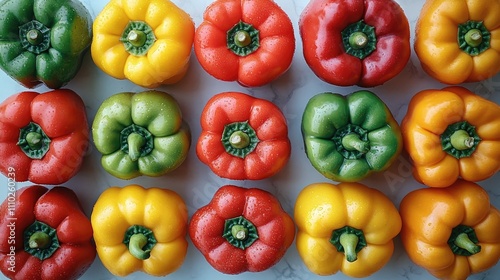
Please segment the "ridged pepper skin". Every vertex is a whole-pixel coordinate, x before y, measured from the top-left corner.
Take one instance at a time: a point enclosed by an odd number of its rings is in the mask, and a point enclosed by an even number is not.
[[[45,184],[56,185],[64,183],[77,174],[82,164],[89,145],[89,129],[85,105],[79,95],[70,89],[58,89],[43,93],[28,91],[18,93],[10,96],[0,104],[0,155],[2,159],[0,163],[0,173],[7,174],[12,167],[16,173],[15,180],[19,182],[24,181],[29,181],[36,184]]]
[[[397,2],[390,0],[311,0],[300,15],[299,22],[299,28],[303,46],[303,54],[307,64],[318,77],[328,83],[340,86],[349,86],[356,85],[364,87],[372,87],[380,85],[390,80],[400,73],[406,65],[410,57],[411,52],[410,37],[410,26],[404,12]]]
[[[495,265],[500,260],[500,212],[490,204],[488,193],[476,183],[458,180],[452,186],[445,188],[424,188],[415,190],[406,195],[400,203],[400,212],[403,223],[401,234],[402,243],[408,255],[413,262],[422,267],[439,279],[464,280],[472,274],[487,270]]]
[[[173,84],[179,82],[185,75],[188,69],[195,29],[194,22],[187,13],[168,0],[111,0],[96,17],[93,24],[93,40],[91,46],[92,59],[99,68],[107,74],[117,79],[127,79],[140,86],[147,88],[155,88],[163,84]]]
[[[102,155],[101,162],[104,169],[113,176],[123,179],[131,179],[143,175],[155,177],[164,175],[176,169],[183,163],[187,156],[191,141],[190,127],[183,119],[181,110],[178,103],[172,96],[165,92],[153,90],[149,90],[137,93],[125,92],[115,94],[107,98],[100,106],[95,116],[92,127],[93,139],[96,148]]]
[[[305,187],[299,194],[296,201],[294,213],[294,219],[298,228],[296,243],[298,252],[308,269],[313,273],[324,276],[340,272],[351,277],[366,277],[376,272],[386,265],[394,252],[394,244],[393,240],[399,233],[401,229],[401,218],[396,207],[382,192],[359,183],[341,183],[337,185],[326,183],[314,183]]]
[[[500,105],[479,96],[467,89],[459,86],[452,86],[441,89],[431,89],[418,92],[410,101],[407,112],[401,125],[404,141],[404,146],[410,157],[414,167],[414,176],[417,180],[430,187],[446,187],[451,185],[459,178],[474,182],[486,179],[500,171]]]
[[[402,137],[399,125],[384,102],[377,96],[373,92],[362,90],[350,94],[346,96],[329,92],[318,94],[310,99],[305,108],[302,118],[302,132],[306,154],[315,169],[327,178],[340,182],[350,182],[359,181],[369,176],[375,172],[380,172],[387,169],[398,157],[402,149]]]
[[[110,187],[101,194],[94,205],[91,218],[98,255],[103,264],[112,274],[123,277],[137,271],[141,271],[154,276],[163,276],[173,273],[183,264],[187,251],[188,244],[186,239],[188,216],[186,205],[181,197],[173,191],[154,187],[147,188],[134,184],[121,187]]]
[[[266,270],[278,263],[291,245],[295,236],[295,228],[293,220],[282,208],[277,198],[267,191],[255,188],[246,188],[229,185],[225,185],[218,189],[209,203],[196,211],[193,215],[189,225],[189,234],[194,245],[201,252],[212,267],[225,274],[237,274],[245,272],[258,272]]]
[[[285,166],[289,159],[291,151],[291,145],[288,135],[288,129],[286,119],[280,109],[276,105],[269,101],[238,92],[222,92],[210,98],[202,111],[200,121],[202,130],[198,139],[196,153],[201,162],[209,166],[214,173],[221,177],[236,180],[260,180],[273,176]]]
[[[0,206],[0,269],[4,275],[10,279],[19,280],[39,280],[62,279],[75,280],[82,276],[92,264],[96,256],[96,248],[92,239],[93,233],[90,221],[83,211],[79,199],[71,189],[61,186],[57,186],[49,189],[39,185],[31,185],[13,191]]]
[[[450,84],[456,84],[481,81],[494,76],[500,71],[500,16],[500,0],[478,0],[474,1],[460,0],[427,0],[421,10],[416,26],[414,48],[424,70],[432,77],[443,83]]]
[[[89,12],[80,1],[72,0],[2,0],[0,4],[0,68],[11,77],[27,88],[34,88],[42,83],[52,89],[59,88],[65,85],[76,76],[81,66],[82,60],[91,43],[92,35],[92,18]]]
[[[203,68],[212,76],[223,81],[236,81],[244,86],[253,87],[262,86],[271,82],[283,74],[291,65],[295,49],[295,37],[292,22],[286,13],[272,0],[255,1],[251,0],[216,0],[209,5],[205,11],[203,21],[197,29],[195,34],[194,49],[198,60]]]

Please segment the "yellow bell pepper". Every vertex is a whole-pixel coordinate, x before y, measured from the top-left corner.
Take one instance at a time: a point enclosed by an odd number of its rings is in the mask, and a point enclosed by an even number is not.
[[[404,197],[400,204],[400,212],[403,223],[401,238],[404,247],[410,259],[436,277],[442,279],[465,280],[469,275],[487,270],[495,265],[500,260],[500,212],[491,205],[488,194],[485,190],[475,183],[462,180],[458,181],[448,188],[423,188],[411,192]]]
[[[180,267],[186,256],[188,243],[186,239],[188,214],[186,206],[182,198],[175,191],[157,188],[151,188],[147,189],[138,185],[130,185],[123,187],[112,187],[105,190],[100,196],[94,206],[91,216],[91,221],[98,255],[105,267],[113,274],[119,276],[125,276],[136,271],[143,271],[148,274],[156,276],[162,276],[172,273]]]
[[[438,90],[424,90],[418,93],[411,99],[406,115],[403,119],[401,126],[403,135],[404,147],[410,156],[414,166],[414,175],[417,180],[430,187],[446,187],[451,185],[460,177],[469,181],[479,181],[490,177],[500,170],[500,106],[495,103],[481,97],[462,87],[454,86]]]
[[[194,37],[194,23],[189,15],[169,0],[111,0],[96,17],[93,24],[93,40],[91,46],[92,59],[99,68],[112,77],[119,79],[127,79],[138,85],[148,88],[154,88],[162,84],[171,84],[180,81],[185,75],[187,71]]]
[[[366,277],[381,269],[390,259],[394,250],[393,240],[401,230],[401,218],[395,206],[382,192],[359,183],[341,183],[337,185],[326,183],[314,183],[304,188],[299,194],[295,204],[294,217],[298,230],[296,242],[298,252],[308,269],[312,272],[319,275],[329,275],[337,273],[339,270],[346,275],[353,277]]]
[[[422,8],[416,26],[415,43],[414,48],[424,70],[431,76],[444,83],[455,84],[480,81],[491,77],[500,71],[500,0],[478,0],[474,1],[462,0],[427,0]]]

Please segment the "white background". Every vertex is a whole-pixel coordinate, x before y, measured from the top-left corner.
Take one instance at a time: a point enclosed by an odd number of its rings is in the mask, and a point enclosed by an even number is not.
[[[328,181],[311,166],[304,152],[300,129],[300,121],[306,102],[313,96],[321,92],[330,91],[345,94],[358,90],[358,87],[337,87],[320,81],[307,66],[302,55],[302,47],[298,31],[299,16],[306,4],[307,0],[275,0],[290,17],[294,26],[297,45],[292,66],[283,76],[269,85],[257,88],[245,88],[234,82],[224,82],[216,80],[204,72],[193,54],[187,76],[179,83],[172,86],[164,86],[157,88],[171,94],[179,101],[184,117],[191,127],[193,142],[187,159],[180,168],[165,176],[157,178],[140,177],[129,181],[117,179],[106,173],[100,166],[100,156],[92,144],[85,158],[81,171],[64,185],[73,189],[78,195],[86,213],[90,216],[93,205],[101,192],[110,186],[124,186],[133,182],[148,187],[155,186],[174,190],[182,196],[187,204],[190,216],[200,207],[208,203],[215,191],[222,185],[231,184],[247,187],[257,187],[270,191],[279,198],[285,210],[292,215],[295,200],[300,190],[308,184]],[[286,167],[274,177],[259,181],[231,181],[219,178],[197,159],[194,148],[200,131],[199,120],[202,109],[208,99],[215,94],[224,91],[239,91],[272,101],[280,107],[287,118],[292,146],[292,156]],[[326,279],[309,272],[299,257],[294,244],[278,264],[263,273],[245,273],[235,276],[221,274],[212,268],[190,242],[188,253],[183,266],[166,279],[253,279],[257,277],[264,279]],[[106,75],[94,65],[88,52],[79,73],[66,87],[76,91],[85,101],[90,126],[98,108],[103,100],[113,94],[124,91],[140,92],[144,89],[127,81],[116,80]],[[404,117],[407,105],[412,95],[423,89],[440,88],[444,86],[424,74],[414,53],[409,63],[400,75],[383,85],[371,89],[387,103],[398,122]],[[398,206],[405,194],[414,189],[424,187],[413,180],[408,159],[403,154],[388,171],[373,176],[363,181],[366,185],[381,190]],[[384,268],[366,279],[434,279],[425,270],[412,264],[403,250],[398,236],[395,240],[396,248],[392,259]],[[493,78],[479,83],[472,83],[463,85],[482,96],[500,103],[500,74]],[[190,14],[197,26],[201,23],[203,11],[212,1],[208,0],[173,0],[176,4]],[[413,44],[415,23],[424,0],[398,0],[410,22]],[[1,91],[0,100],[26,89],[0,72]],[[97,257],[95,262],[81,279],[116,279],[102,265]],[[490,193],[493,205],[500,208],[500,190],[497,186],[500,175],[479,183]],[[94,18],[108,2],[95,0],[82,0]],[[500,264],[495,267],[469,279],[498,279],[500,275]],[[125,279],[158,279],[137,271]],[[349,279],[340,272],[328,279]],[[1,188],[0,199],[5,199],[7,192],[6,188]],[[42,86],[33,90],[45,93],[48,89]],[[31,183],[17,183],[18,188]],[[7,177],[0,177],[6,186]]]

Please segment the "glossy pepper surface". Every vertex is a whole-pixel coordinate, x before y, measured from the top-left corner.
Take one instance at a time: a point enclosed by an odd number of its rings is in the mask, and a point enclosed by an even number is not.
[[[401,229],[401,218],[395,206],[382,192],[358,183],[341,183],[337,185],[326,183],[314,183],[305,187],[298,195],[295,206],[294,217],[298,230],[296,242],[298,253],[310,271],[319,275],[331,275],[340,271],[344,274],[351,277],[366,277],[381,269],[390,259],[394,250],[394,244],[393,240],[399,233]]]
[[[471,274],[480,272],[494,266],[500,258],[500,212],[490,204],[488,193],[475,183],[462,180],[458,180],[452,186],[445,188],[425,188],[412,191],[403,198],[400,205],[400,211],[403,222],[403,227],[401,231],[401,240],[408,255],[413,262],[429,271],[434,276],[441,279],[465,280]]]
[[[186,239],[188,214],[184,201],[178,194],[170,190],[153,187],[147,188],[137,185],[129,185],[122,187],[112,187],[107,189],[100,195],[93,208],[91,218],[98,255],[104,266],[113,274],[119,276],[125,276],[139,270],[154,276],[165,276],[177,270],[182,264],[186,256],[188,243]]]
[[[253,87],[265,85],[279,77],[290,67],[295,49],[295,40],[293,27],[290,18],[273,0],[254,1],[250,0],[217,0],[208,6],[204,14],[203,21],[197,29],[195,34],[194,49],[201,66],[211,75],[218,79],[226,81],[236,81],[245,86]]]
[[[379,172],[387,169],[398,156],[402,149],[402,138],[400,128],[388,108],[380,98],[370,91],[358,91],[345,96],[333,93],[321,93],[310,99],[305,108],[302,118],[302,132],[306,153],[312,165],[324,176],[335,181],[346,182],[358,181],[368,176],[374,172]]]
[[[160,176],[172,171],[181,165],[187,156],[191,139],[189,125],[183,121],[181,110],[176,100],[171,95],[160,91],[150,90],[138,93],[124,92],[115,94],[105,100],[98,109],[92,125],[93,139],[96,148],[102,155],[101,162],[104,169],[114,176],[123,179],[130,179],[141,175],[152,176]]]
[[[189,225],[189,233],[193,243],[215,269],[225,274],[239,274],[247,271],[256,272],[266,270],[279,262],[295,238],[295,227],[292,219],[282,208],[279,201],[269,192],[255,188],[244,188],[231,185],[226,185],[218,189],[209,203],[199,209],[194,213]]]
[[[431,187],[447,187],[460,178],[470,181],[481,181],[495,174],[500,168],[500,105],[481,97],[462,87],[454,86],[438,90],[424,90],[416,94],[411,100],[401,126],[404,140],[404,146],[411,158],[414,166],[414,175],[417,180]]]
[[[81,166],[89,144],[89,130],[84,102],[75,92],[67,89],[58,89],[43,93],[27,91],[12,95],[5,100],[0,106],[0,155],[2,159],[0,163],[0,171],[4,174],[8,173],[9,168],[14,168],[16,172],[15,181],[30,181],[36,184],[47,184],[56,185],[67,181],[77,173]]]
[[[272,176],[282,169],[288,161],[291,151],[291,145],[288,136],[288,129],[285,117],[279,108],[269,101],[237,92],[222,92],[209,99],[202,112],[200,121],[202,130],[197,143],[197,155],[201,162],[209,166],[212,171],[220,177],[238,180],[259,180]]]
[[[0,271],[10,279],[22,280],[27,279],[78,279],[92,264],[96,255],[96,249],[92,237],[92,227],[90,221],[83,211],[76,195],[71,189],[60,186],[49,189],[39,185],[34,185],[21,188],[10,194],[0,207]]]
[[[299,28],[303,46],[303,55],[308,65],[319,78],[334,85],[345,86],[357,85],[365,87],[372,87],[383,84],[401,72],[408,62],[411,52],[409,23],[401,7],[394,0],[311,0],[300,15]]]
[[[194,36],[194,23],[189,15],[169,0],[111,0],[95,18],[93,26],[93,39],[91,47],[92,58],[96,65],[107,74],[117,79],[127,79],[140,86],[148,88],[154,88],[164,84],[172,84],[181,80],[187,72]]]
[[[422,8],[416,26],[415,41],[414,48],[424,70],[431,76],[441,82],[449,84],[458,84],[466,82],[477,82],[491,77],[500,71],[500,16],[500,0],[482,0],[476,1],[456,0],[427,0]]]
[[[60,88],[66,84],[75,77],[81,66],[81,62],[86,51],[91,44],[92,34],[92,18],[90,14],[80,1],[66,0],[62,1],[52,0],[2,0],[0,4],[0,68],[25,87],[32,88],[42,83],[51,88]]]

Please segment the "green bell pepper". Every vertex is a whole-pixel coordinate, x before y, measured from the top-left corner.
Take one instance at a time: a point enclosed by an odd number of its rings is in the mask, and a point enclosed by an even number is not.
[[[176,100],[170,95],[164,92],[153,90],[138,93],[124,92],[115,94],[103,101],[96,114],[92,126],[93,140],[97,149],[102,155],[101,162],[104,169],[113,176],[123,179],[131,179],[141,175],[152,176],[160,176],[172,171],[181,165],[186,158],[191,142],[190,128],[182,117],[181,110]]]
[[[60,88],[69,82],[77,73],[80,68],[83,56],[90,45],[92,37],[92,17],[88,11],[81,2],[69,0],[62,1],[56,0],[2,0],[0,4],[0,68],[24,86],[28,88],[33,88],[43,83],[50,88]]]
[[[314,168],[326,177],[332,180],[342,182],[353,182],[362,180],[374,172],[379,172],[388,168],[401,152],[402,148],[402,137],[399,125],[386,105],[380,98],[370,91],[362,90],[350,94],[346,96],[334,93],[321,93],[311,98],[306,106],[302,118],[302,132],[306,154]]]

